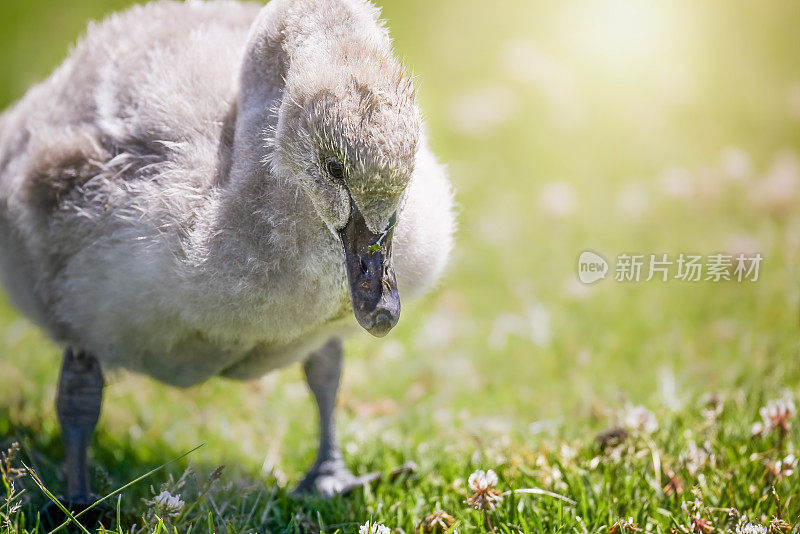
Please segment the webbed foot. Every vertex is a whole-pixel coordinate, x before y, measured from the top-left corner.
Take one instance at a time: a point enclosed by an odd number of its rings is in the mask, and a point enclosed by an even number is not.
[[[353,475],[347,468],[342,460],[331,460],[314,466],[292,492],[296,496],[315,494],[328,498],[338,495],[344,495],[357,488],[362,487],[380,478],[380,473],[370,473],[359,476]]]
[[[324,462],[314,466],[292,492],[293,496],[311,495],[315,494],[324,497],[329,498],[339,495],[345,495],[356,489],[366,486],[383,478],[383,474],[379,472],[373,472],[358,476],[353,475],[347,468],[341,459]],[[412,463],[407,463],[390,473],[389,479],[394,480],[399,477],[416,471],[416,465]]]

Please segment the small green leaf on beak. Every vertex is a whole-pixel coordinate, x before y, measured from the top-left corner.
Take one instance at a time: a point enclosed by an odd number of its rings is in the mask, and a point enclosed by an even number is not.
[[[370,246],[368,250],[370,253],[374,253],[380,250],[380,244],[379,242]]]

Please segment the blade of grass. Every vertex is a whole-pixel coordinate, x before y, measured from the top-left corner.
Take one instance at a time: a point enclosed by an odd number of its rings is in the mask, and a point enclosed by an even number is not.
[[[122,494],[118,495],[116,510],[117,527],[118,528],[116,529],[121,530],[120,526],[121,524],[121,495]]]
[[[79,523],[75,517],[45,486],[34,470],[29,467],[23,462],[22,464],[36,484],[45,494],[69,519],[61,526],[64,526],[70,522],[73,522],[81,530],[86,534],[90,534],[88,530],[83,525]]]
[[[542,495],[551,497],[567,503],[571,505],[576,505],[577,503],[571,499],[556,493],[536,488],[522,488],[504,492],[502,495],[507,496],[513,492],[515,494],[521,493],[526,494]]]
[[[113,496],[121,492],[165,467],[185,457],[194,452],[203,446],[203,443],[194,448],[176,457],[153,469],[133,480],[96,501],[73,517],[79,517],[86,512],[96,506]],[[50,534],[54,534],[66,526],[70,521],[66,521],[50,532]]]

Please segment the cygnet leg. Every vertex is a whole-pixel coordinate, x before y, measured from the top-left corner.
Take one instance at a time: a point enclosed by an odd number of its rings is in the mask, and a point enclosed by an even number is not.
[[[316,493],[328,497],[346,493],[379,478],[380,473],[371,473],[356,477],[345,466],[339,447],[335,429],[334,410],[342,369],[342,343],[340,339],[334,338],[307,359],[304,366],[307,383],[316,400],[319,412],[320,434],[320,442],[316,460],[305,477],[294,491],[295,494]]]
[[[61,370],[56,401],[57,416],[60,426],[65,455],[65,468],[67,480],[67,499],[74,503],[89,503],[91,494],[87,456],[89,444],[100,414],[104,381],[100,365],[96,358],[85,352],[75,352],[69,347],[65,353]]]

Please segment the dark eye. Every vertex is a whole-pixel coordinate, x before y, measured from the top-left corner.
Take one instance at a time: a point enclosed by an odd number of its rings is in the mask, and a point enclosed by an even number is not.
[[[344,177],[344,168],[342,164],[338,161],[334,159],[329,159],[326,164],[326,169],[330,176],[338,180],[342,180]]]

